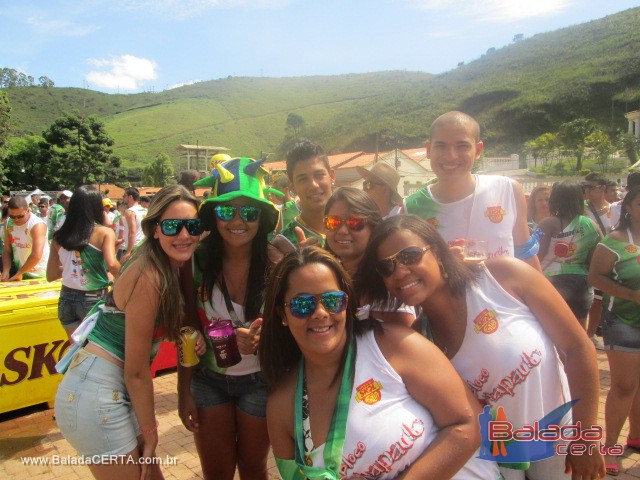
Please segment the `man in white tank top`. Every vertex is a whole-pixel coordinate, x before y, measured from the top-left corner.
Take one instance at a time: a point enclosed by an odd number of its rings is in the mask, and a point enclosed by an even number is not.
[[[123,200],[128,207],[124,214],[124,234],[125,252],[121,259],[121,263],[126,262],[131,255],[133,251],[145,238],[142,229],[141,223],[147,212],[148,211],[139,204],[140,194],[136,188],[126,188]]]
[[[447,241],[452,242],[459,239],[487,240],[488,256],[508,255],[520,258],[540,270],[539,262],[536,255],[538,246],[536,238],[530,236],[526,221],[526,201],[520,183],[506,177],[489,175],[473,175],[472,170],[474,162],[480,158],[484,146],[480,138],[480,128],[477,121],[465,113],[453,111],[442,115],[435,120],[430,129],[430,140],[427,144],[427,151],[433,172],[437,175],[437,181],[404,200],[407,213],[415,214],[430,221]]]
[[[9,218],[4,235],[4,250],[2,258],[2,273],[0,281],[16,281],[25,278],[46,278],[46,269],[49,253],[49,245],[47,239],[47,227],[45,222],[30,211],[28,204],[24,197],[12,197],[8,205],[8,214]]]

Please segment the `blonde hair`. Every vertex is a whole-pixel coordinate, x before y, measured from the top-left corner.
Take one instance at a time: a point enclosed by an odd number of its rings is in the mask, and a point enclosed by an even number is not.
[[[192,204],[197,211],[200,202],[183,186],[178,184],[165,187],[154,196],[149,206],[148,214],[142,221],[142,229],[146,237],[140,246],[136,249],[132,260],[140,262],[141,271],[150,274],[155,273],[157,280],[153,282],[156,286],[159,298],[159,304],[157,317],[164,328],[165,337],[170,340],[176,340],[179,336],[180,323],[184,310],[184,301],[180,288],[179,277],[172,266],[168,257],[162,248],[159,242],[154,236],[155,229],[160,219],[166,210],[171,204],[180,201]]]

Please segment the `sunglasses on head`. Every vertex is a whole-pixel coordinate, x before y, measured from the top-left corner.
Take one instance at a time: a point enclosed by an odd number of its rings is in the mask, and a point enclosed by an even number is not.
[[[9,215],[9,218],[12,219],[20,219],[24,218],[26,214],[22,213],[24,214],[14,215]]]
[[[260,208],[253,206],[242,206],[238,207],[229,205],[217,205],[215,208],[215,214],[219,220],[227,222],[232,220],[235,216],[237,211],[239,210],[240,218],[246,222],[254,222],[258,220],[260,216]]]
[[[337,231],[344,223],[349,230],[356,231],[361,231],[365,227],[366,221],[364,217],[352,215],[347,217],[342,217],[335,215],[328,215],[324,217],[324,225],[327,230],[332,231]]]
[[[185,226],[188,233],[192,236],[196,236],[203,233],[203,227],[200,219],[165,219],[159,223],[162,234],[166,236],[175,236],[179,234]]]
[[[414,265],[418,263],[426,252],[432,248],[427,246],[423,247],[411,246],[403,249],[391,256],[377,261],[375,267],[377,272],[384,277],[388,277],[392,275],[396,267],[396,263],[400,263],[401,265],[408,266]]]
[[[339,291],[331,291],[317,295],[303,294],[293,297],[289,301],[284,303],[285,308],[288,306],[292,314],[296,317],[301,319],[305,319],[311,316],[316,311],[319,301],[326,311],[331,314],[336,314],[345,310],[348,303],[348,296],[345,292]]]

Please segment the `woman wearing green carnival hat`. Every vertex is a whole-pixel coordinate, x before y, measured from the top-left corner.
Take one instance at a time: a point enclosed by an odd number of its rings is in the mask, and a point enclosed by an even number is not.
[[[207,337],[207,350],[196,367],[179,367],[179,412],[184,425],[193,432],[205,479],[232,480],[237,466],[241,479],[267,479],[267,458],[269,446],[265,416],[267,392],[256,354],[257,343],[261,328],[261,311],[264,300],[265,279],[269,263],[267,255],[267,237],[278,222],[278,211],[264,196],[264,176],[267,172],[261,166],[262,162],[246,158],[235,158],[214,166],[212,176],[196,182],[195,186],[213,186],[211,196],[202,204],[199,213],[205,229],[211,232],[195,252],[192,268],[184,269],[182,282],[187,300],[187,322],[201,331],[218,319],[231,319],[241,359],[237,364],[225,368],[216,356],[211,340]]]

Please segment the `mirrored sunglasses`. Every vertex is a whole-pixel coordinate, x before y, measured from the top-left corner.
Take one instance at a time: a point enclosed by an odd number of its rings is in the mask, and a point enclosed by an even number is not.
[[[361,231],[365,227],[366,221],[364,217],[352,215],[347,217],[342,217],[335,215],[328,215],[324,217],[324,224],[326,229],[330,231],[335,231],[339,229],[344,223],[349,230],[356,231]]]
[[[377,272],[384,277],[388,277],[392,275],[396,267],[396,263],[399,263],[405,266],[409,266],[417,264],[421,260],[423,255],[432,248],[427,246],[423,247],[411,246],[403,249],[391,256],[377,261],[375,267]]]
[[[301,319],[305,319],[311,316],[316,311],[319,301],[326,311],[331,314],[336,314],[345,310],[348,303],[348,296],[345,292],[339,291],[331,291],[316,295],[304,294],[291,298],[288,302],[284,302],[284,306],[289,308],[292,314],[296,317]]]
[[[216,215],[219,220],[227,222],[232,220],[235,216],[238,209],[239,211],[241,219],[246,222],[254,222],[258,220],[260,216],[260,208],[253,206],[242,206],[238,207],[229,205],[217,205],[215,208]]]
[[[165,236],[175,236],[179,234],[185,226],[188,233],[192,236],[196,236],[203,233],[203,227],[200,219],[165,219],[159,223],[161,231]]]

